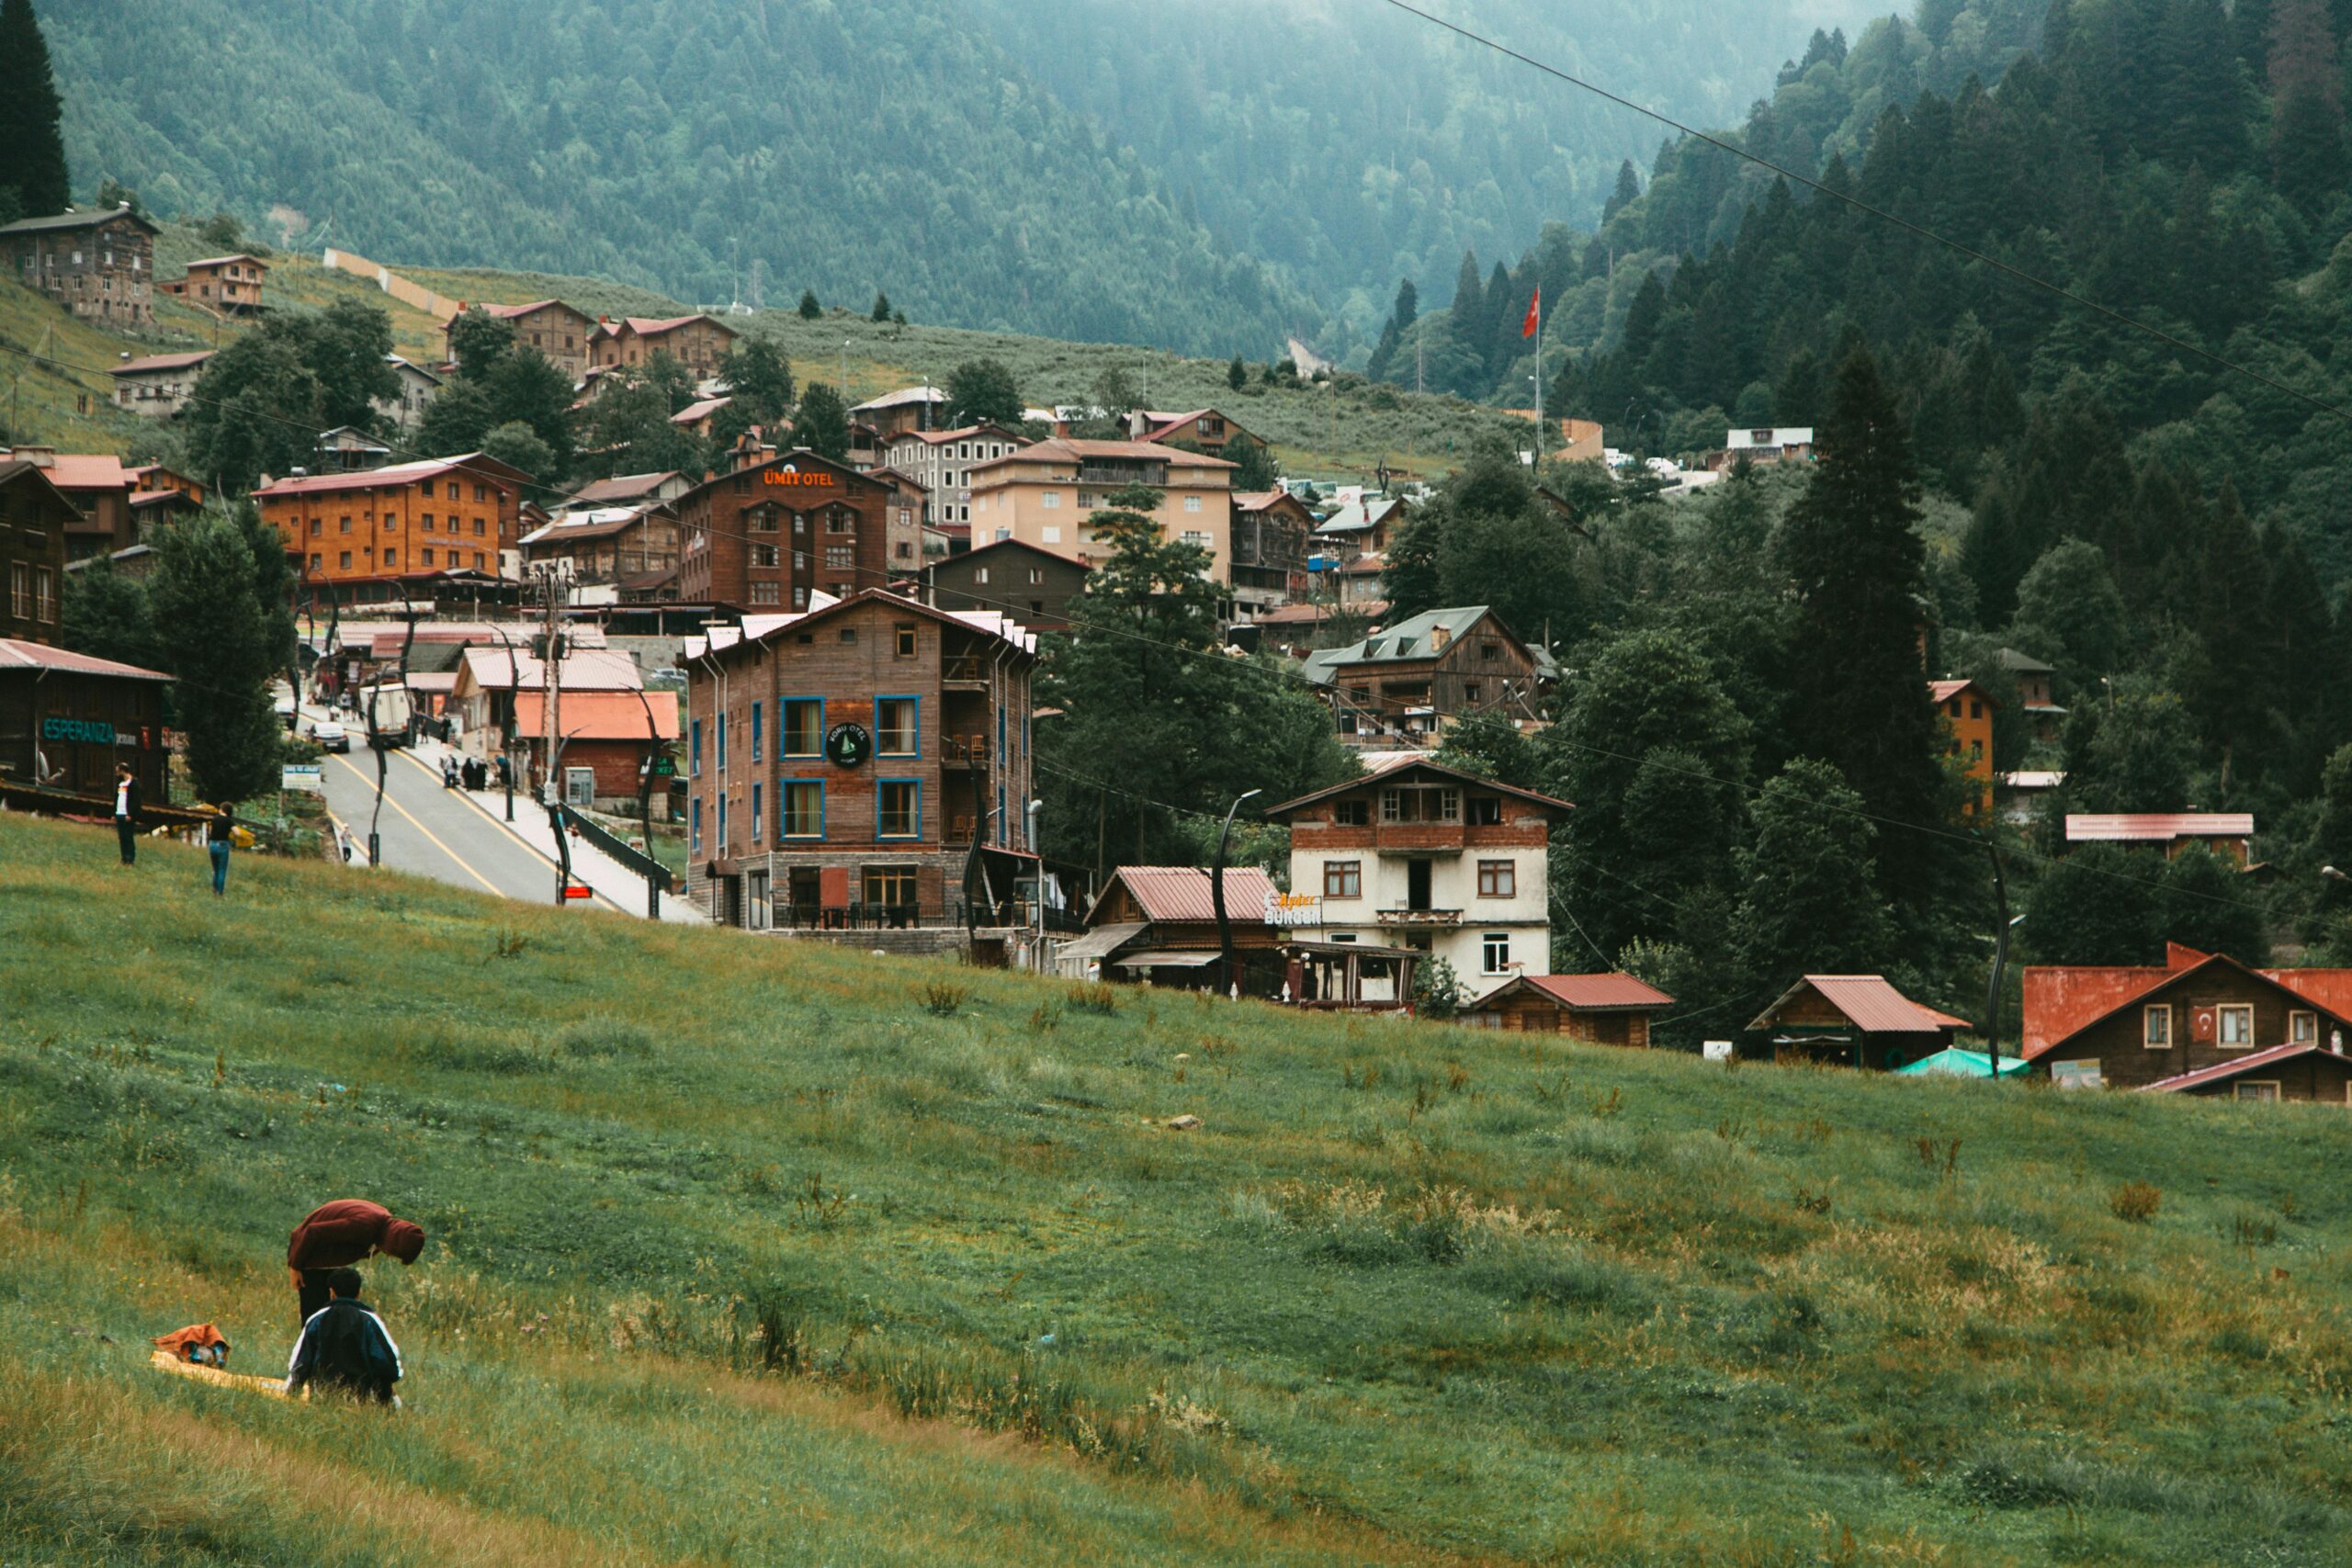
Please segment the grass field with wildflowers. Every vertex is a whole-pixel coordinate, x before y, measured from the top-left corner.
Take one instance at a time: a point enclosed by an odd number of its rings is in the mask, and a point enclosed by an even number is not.
[[[216,906],[198,851],[153,844],[123,873],[107,832],[0,817],[0,1562],[2341,1562],[2352,1554],[2352,1129],[2340,1108],[2215,1103],[1697,1062],[1518,1035],[1069,985],[733,933],[510,905],[390,874],[241,856]],[[371,1265],[368,1289],[409,1359],[402,1414],[274,1402],[155,1374],[147,1337],[210,1319],[248,1371],[282,1366],[296,1325],[281,1260],[287,1230],[317,1201],[370,1195],[428,1230],[418,1266]]]

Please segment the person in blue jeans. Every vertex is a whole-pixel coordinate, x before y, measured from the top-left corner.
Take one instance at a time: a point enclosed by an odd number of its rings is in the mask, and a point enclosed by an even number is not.
[[[217,898],[224,896],[232,845],[232,819],[225,806],[215,807],[213,816],[206,822],[206,840],[211,866],[212,888]]]

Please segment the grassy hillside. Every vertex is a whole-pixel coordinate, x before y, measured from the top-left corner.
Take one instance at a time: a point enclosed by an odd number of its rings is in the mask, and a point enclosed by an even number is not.
[[[215,906],[194,852],[164,846],[121,874],[105,834],[0,818],[0,1553],[150,1561],[1068,1562],[2338,1562],[2352,1546],[2344,1376],[2352,1155],[2340,1111],[2163,1101],[1744,1067],[1373,1019],[1316,1018],[1126,989],[1101,1014],[1066,985],[499,902],[390,875],[242,859]],[[371,1288],[410,1358],[405,1416],[288,1406],[164,1378],[143,1367],[145,1337],[203,1318],[221,1324],[248,1368],[281,1363],[292,1333],[281,1238],[314,1201],[372,1193],[430,1231],[419,1266],[371,1269]],[[2118,1219],[2108,1197],[2127,1179],[2162,1190],[2152,1222]]]

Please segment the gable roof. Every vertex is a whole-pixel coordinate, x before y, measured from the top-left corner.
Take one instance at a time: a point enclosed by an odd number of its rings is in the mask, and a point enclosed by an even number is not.
[[[2014,649],[2004,647],[1996,650],[1996,656],[2004,669],[2016,673],[2055,673],[2054,666]]]
[[[899,389],[854,406],[848,412],[854,413],[878,411],[916,404],[944,404],[948,400],[944,389],[926,385]]]
[[[594,335],[618,337],[624,329],[642,338],[664,335],[698,321],[707,322],[729,337],[741,335],[734,329],[705,313],[697,312],[674,318],[625,317],[620,321],[600,321]]]
[[[483,302],[477,302],[469,308],[479,308],[488,315],[496,319],[515,320],[551,307],[565,309],[585,318],[587,313],[558,299],[550,298],[516,305],[504,305]]]
[[[28,474],[37,476],[39,480],[73,516],[74,520],[81,520],[83,516],[80,507],[58,487],[43,466],[28,459],[13,459],[0,458],[0,487],[18,482]]]
[[[1533,976],[1521,975],[1478,998],[1473,1009],[1483,1009],[1519,990],[1532,991],[1576,1011],[1646,1010],[1673,1004],[1675,998],[1626,973],[1613,972],[1600,974]]]
[[[681,477],[676,469],[658,472],[616,476],[593,481],[582,487],[571,499],[571,502],[595,502],[631,500],[649,494],[669,480]]]
[[[1862,1032],[1926,1033],[1972,1027],[1967,1021],[1914,1002],[1880,975],[1805,975],[1747,1024],[1752,1031],[1771,1028],[1774,1015],[1808,987]]]
[[[2065,819],[2065,836],[2068,842],[2104,841],[2138,842],[2168,841],[2185,837],[2245,837],[2256,831],[2251,813],[2069,813]]]
[[[547,683],[545,661],[522,648],[469,646],[464,651],[462,667],[471,684],[484,690],[544,690]],[[568,652],[560,661],[559,679],[561,692],[625,692],[643,689],[642,676],[631,656],[621,650],[580,649]]]
[[[2314,1043],[2280,1044],[2141,1086],[2139,1092],[2177,1092],[2231,1078],[2249,1070],[2278,1065],[2311,1055],[2333,1056],[2336,1054]]]
[[[2165,966],[2027,966],[2022,978],[2022,1055],[2032,1060],[2065,1046],[2083,1032],[2180,981],[2221,964],[2269,985],[2347,1029],[2352,1029],[2352,969],[2255,969],[2225,954],[2207,954],[2177,943],[2168,943]]]
[[[501,461],[478,451],[449,457],[415,461],[368,469],[280,479],[252,492],[256,496],[284,496],[399,487],[461,470],[474,476],[498,479],[517,488],[529,482],[529,477]]]
[[[998,637],[1023,654],[1035,655],[1037,638],[1024,626],[996,611],[945,611],[877,585],[838,598],[820,591],[812,592],[808,611],[744,615],[739,626],[709,625],[700,636],[689,636],[684,642],[687,660],[730,654],[748,645],[767,642],[786,631],[804,632],[821,620],[854,608],[883,603],[895,614],[913,615],[942,624]]]
[[[1449,647],[1471,634],[1482,620],[1491,620],[1494,630],[1526,650],[1541,669],[1551,661],[1520,639],[1490,608],[1483,604],[1434,609],[1420,613],[1349,646],[1310,653],[1305,662],[1307,678],[1317,685],[1332,685],[1341,671],[1356,666],[1423,660],[1438,657],[1444,646]]]
[[[1961,678],[1932,681],[1928,683],[1932,700],[1939,705],[1948,701],[1964,691],[1974,691],[1978,696],[1989,705],[1997,707],[2001,705],[1998,700],[1972,680]]]
[[[1045,548],[1016,538],[1009,537],[977,546],[967,551],[939,558],[926,564],[922,570],[927,580],[941,569],[1000,552],[1011,555],[1026,555],[1085,575],[1090,570],[1086,562]]]
[[[1173,468],[1232,469],[1238,466],[1226,460],[1145,441],[1081,439],[1070,437],[1056,437],[1028,445],[1007,456],[974,465],[974,471],[1016,462],[1041,462],[1073,464],[1091,459],[1159,461]]]
[[[1387,785],[1408,773],[1427,773],[1444,781],[1494,792],[1564,812],[1574,809],[1573,803],[1473,774],[1419,757],[1402,760],[1377,772],[1338,784],[1268,808],[1264,814],[1270,819],[1374,784]]]
[[[959,440],[966,440],[991,432],[1019,446],[1027,446],[1027,438],[994,422],[980,422],[972,424],[941,430],[906,429],[894,434],[887,439],[891,445],[906,440],[934,446]]]
[[[155,224],[125,206],[83,212],[72,212],[24,219],[0,226],[0,235],[63,231],[96,227],[109,220],[127,220],[144,229],[152,235],[161,232]]]
[[[269,264],[245,252],[227,254],[191,261],[186,264],[187,270],[192,272],[200,268],[209,269],[222,266],[238,262],[245,262],[266,270]]]
[[[173,680],[169,674],[53,647],[14,639],[0,638],[0,671],[21,670],[50,671],[165,682]]]
[[[1340,506],[1317,528],[1318,533],[1349,533],[1368,530],[1396,514],[1406,504],[1401,498],[1361,498]]]
[[[872,473],[822,457],[804,447],[797,447],[745,467],[717,473],[691,486],[676,499],[681,502],[729,480],[774,468],[785,472],[797,472],[813,467],[830,470],[847,480],[887,487],[886,481],[876,479]],[[814,506],[820,498],[808,498],[806,504]],[[854,488],[846,483],[841,489]]]
[[[200,351],[148,355],[123,361],[108,368],[108,374],[117,376],[155,373],[189,367],[209,360],[215,350]]]
[[[1213,922],[1216,917],[1210,873],[1198,867],[1125,866],[1115,870],[1094,904],[1096,908],[1104,908],[1114,886],[1124,886],[1151,922]],[[1272,878],[1261,867],[1227,867],[1225,874],[1225,898],[1228,920],[1262,924],[1266,900],[1277,891]]]

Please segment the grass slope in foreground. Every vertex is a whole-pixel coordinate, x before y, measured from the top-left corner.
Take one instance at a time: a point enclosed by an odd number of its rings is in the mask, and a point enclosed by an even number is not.
[[[2352,1234],[2352,1133],[2340,1108],[2248,1107],[1751,1068],[1369,1019],[1316,1019],[1130,989],[1104,1014],[1064,986],[762,939],[505,905],[392,875],[241,858],[217,907],[196,853],[164,845],[122,874],[105,833],[0,818],[0,1559],[254,1562],[2322,1562],[2348,1552],[2346,1245]],[[314,1201],[374,1194],[432,1233],[420,1266],[371,1269],[371,1287],[412,1364],[403,1416],[226,1395],[144,1368],[145,1337],[207,1317],[224,1325],[248,1370],[283,1361],[293,1326],[279,1259],[285,1231]],[[2108,1196],[2127,1179],[2164,1190],[2152,1222],[2119,1220]]]

